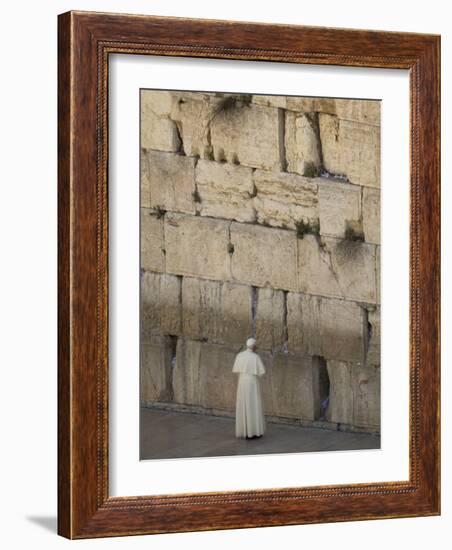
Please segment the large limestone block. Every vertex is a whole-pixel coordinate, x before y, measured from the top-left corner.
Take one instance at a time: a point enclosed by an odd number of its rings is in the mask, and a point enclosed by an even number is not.
[[[341,298],[368,303],[376,303],[377,298],[376,281],[376,257],[374,245],[325,237],[318,238],[312,235],[305,235],[303,239],[298,239],[298,291],[309,294]]]
[[[206,339],[212,342],[234,343],[243,344],[247,336],[251,334],[252,325],[251,316],[251,287],[242,285],[204,280],[196,278],[184,277],[182,285],[183,325],[183,332],[185,337],[200,340]]]
[[[245,222],[255,222],[255,213],[251,199],[254,189],[251,168],[227,163],[218,163],[213,161],[199,160],[196,167],[196,183],[198,195],[197,209],[202,216],[225,218]]]
[[[177,124],[182,140],[182,148],[186,155],[199,157],[203,159],[212,158],[212,148],[210,142],[210,125],[216,114],[218,106],[222,99],[215,94],[202,94],[195,92],[185,92],[180,94],[177,100],[173,102],[173,107],[171,113],[171,117]]]
[[[287,337],[285,324],[286,320],[286,310],[285,295],[283,291],[270,288],[257,288],[256,319],[255,318],[256,338],[259,349],[271,349],[280,348],[285,344]]]
[[[325,380],[320,371],[326,367],[318,358],[307,356],[296,356],[285,354],[275,354],[271,369],[271,378],[274,410],[267,413],[276,416],[296,418],[304,420],[315,420],[319,418],[321,402],[325,394],[325,389],[319,380]]]
[[[380,318],[380,308],[378,307],[368,311],[368,325],[369,335],[366,362],[369,365],[381,365],[381,341]]]
[[[259,286],[271,286],[276,289],[296,290],[297,286],[296,261],[297,247],[297,240],[295,232],[272,228],[233,222],[230,231],[233,248],[231,271],[233,279],[238,282]]]
[[[165,216],[164,230],[166,257],[166,270],[171,273],[217,280],[231,280],[229,245],[229,230],[230,222],[194,216],[188,216],[180,214],[168,213]]]
[[[166,116],[159,116],[152,110],[152,106],[146,100],[141,103],[141,147],[147,149],[151,149],[163,151],[177,152],[180,148],[181,144],[176,123]]]
[[[328,359],[363,362],[365,354],[366,334],[367,327],[365,325],[366,316],[364,310],[354,302],[296,293],[288,293],[287,304],[288,348],[290,352],[304,353],[322,356]]]
[[[151,342],[142,342],[140,348],[141,357],[140,370],[140,399],[142,404],[146,404],[153,401],[162,402],[172,401],[172,361],[175,351],[174,339],[167,337],[155,337]]]
[[[148,109],[158,116],[166,116],[170,115],[173,107],[173,104],[178,97],[176,93],[164,90],[141,90],[141,104],[143,109]]]
[[[178,403],[200,406],[206,408],[227,410],[231,412],[235,410],[236,388],[237,380],[236,375],[231,371],[237,351],[233,349],[208,343],[197,342],[183,339],[178,339],[175,367],[173,371],[173,381],[174,401]]]
[[[380,127],[343,120],[335,116],[321,113],[319,117],[320,138],[322,149],[323,164],[325,169],[332,174],[345,176],[353,183],[371,187],[380,187]]]
[[[150,208],[151,206],[150,178],[149,165],[149,160],[147,152],[145,149],[141,149],[140,154],[140,206],[146,208]]]
[[[149,340],[156,333],[162,335],[176,335],[181,334],[182,327],[181,324],[181,278],[173,275],[148,272],[144,271],[141,275],[140,283],[141,299],[141,330],[142,340]]]
[[[374,365],[367,367],[353,368],[354,408],[353,424],[358,427],[369,428],[369,430],[380,431],[380,369]]]
[[[364,235],[366,242],[380,244],[380,189],[364,188],[363,191],[363,225]]]
[[[341,99],[334,99],[335,107],[335,113],[340,119],[373,125],[380,125],[380,108],[381,102],[374,100],[363,100]]]
[[[295,229],[297,224],[302,221],[306,223],[317,223],[318,215],[317,182],[298,175],[280,172],[272,172],[256,170],[254,174],[254,182],[257,194],[254,200],[254,207],[256,211],[258,222],[267,225]]]
[[[361,187],[331,180],[327,178],[318,178],[319,213],[320,219],[320,234],[325,235],[334,236],[340,238],[344,238],[347,224],[351,222],[356,224],[361,218]]]
[[[331,422],[343,424],[353,424],[354,417],[353,388],[353,365],[347,362],[331,360],[327,362],[327,367],[330,384],[329,401],[326,416],[327,420]]]
[[[313,114],[300,114],[288,111],[287,110],[285,122],[285,145],[287,164],[287,171],[293,172],[310,177],[316,176],[321,166],[321,153],[318,128],[317,116]]]
[[[149,151],[148,155],[150,187],[150,203],[151,207],[167,210],[194,214],[196,209],[194,200],[195,184],[195,159],[178,154],[155,151]]]
[[[140,268],[146,270],[164,272],[165,268],[164,240],[163,219],[158,217],[152,210],[141,208],[140,215],[141,247],[141,251]]]
[[[252,102],[258,105],[285,109],[287,104],[287,100],[286,96],[280,95],[252,95]]]
[[[268,170],[280,170],[282,166],[283,152],[282,134],[283,124],[283,110],[252,104],[248,105],[237,103],[236,105],[217,113],[210,123],[212,147],[215,161],[225,161]]]

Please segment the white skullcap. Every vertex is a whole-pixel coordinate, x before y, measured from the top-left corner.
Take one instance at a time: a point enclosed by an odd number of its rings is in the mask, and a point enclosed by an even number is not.
[[[249,338],[246,342],[246,344],[247,348],[251,348],[255,346],[256,342],[257,341],[253,338]]]

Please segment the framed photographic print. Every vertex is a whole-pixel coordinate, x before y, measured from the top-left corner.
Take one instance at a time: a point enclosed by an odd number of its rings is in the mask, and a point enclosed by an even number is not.
[[[78,538],[415,516],[439,514],[439,36],[81,12],[70,12],[59,16],[59,534]]]

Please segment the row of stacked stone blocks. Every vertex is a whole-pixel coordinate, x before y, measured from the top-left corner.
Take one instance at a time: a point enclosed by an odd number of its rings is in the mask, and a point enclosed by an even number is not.
[[[264,408],[270,416],[313,421],[323,415],[321,404],[329,394],[328,422],[379,430],[379,106],[377,102],[309,99],[304,98],[144,91],[142,95],[141,221],[142,247],[142,402],[168,401],[223,412],[233,411],[235,386],[230,367],[246,336],[255,333],[269,373],[264,383]],[[221,396],[213,387],[219,383]]]

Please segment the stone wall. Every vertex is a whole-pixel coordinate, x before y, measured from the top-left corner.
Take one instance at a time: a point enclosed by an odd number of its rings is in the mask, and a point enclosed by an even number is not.
[[[199,412],[232,415],[235,407],[236,376],[231,373],[234,357],[250,335],[254,335],[268,372],[262,381],[265,414],[271,420],[318,425],[334,428],[379,431],[380,421],[380,266],[380,104],[374,101],[190,92],[141,91],[141,403],[147,406],[174,407]]]

